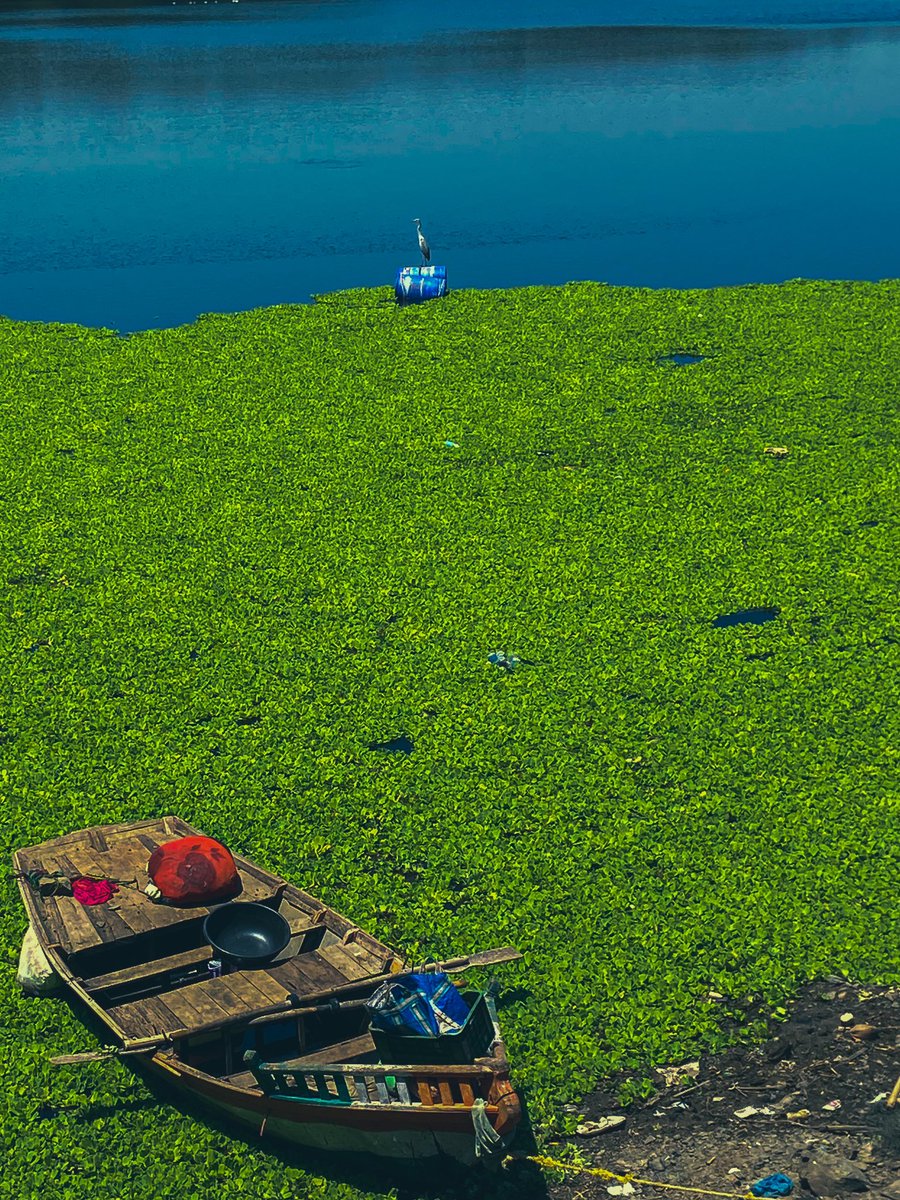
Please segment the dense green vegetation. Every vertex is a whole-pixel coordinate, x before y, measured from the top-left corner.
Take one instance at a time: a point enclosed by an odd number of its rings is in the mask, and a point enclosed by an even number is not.
[[[2,853],[91,824],[176,813],[411,952],[437,956],[514,943],[527,959],[499,970],[509,998],[501,1016],[535,1124],[545,1129],[607,1070],[632,1068],[636,1092],[652,1066],[722,1045],[727,1037],[708,991],[782,1001],[801,980],[839,970],[869,981],[900,982],[896,953],[900,547],[897,535],[900,281],[875,284],[807,282],[695,292],[635,290],[594,285],[453,294],[444,301],[400,311],[387,291],[343,293],[316,305],[202,318],[196,325],[120,338],[111,331],[0,321],[0,835]],[[54,1070],[48,1056],[97,1045],[64,1001],[21,998],[13,975],[26,919],[13,881],[3,879],[0,942],[1,1131],[14,1151],[0,1179],[0,1197],[356,1196],[160,1103],[121,1065]],[[713,625],[718,616],[751,607],[779,610],[764,624]],[[675,350],[703,356],[689,367],[658,361]],[[367,748],[408,737],[411,753]],[[499,650],[520,658],[512,671],[488,658]]]

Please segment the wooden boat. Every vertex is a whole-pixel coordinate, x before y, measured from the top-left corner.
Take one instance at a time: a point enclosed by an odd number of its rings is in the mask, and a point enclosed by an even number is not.
[[[22,896],[36,939],[59,978],[104,1023],[139,1068],[175,1084],[187,1094],[258,1135],[322,1150],[368,1153],[401,1160],[446,1156],[470,1165],[506,1147],[521,1116],[492,999],[486,995],[488,1037],[467,1062],[444,1065],[379,1061],[363,1001],[392,973],[412,969],[398,954],[314,897],[235,854],[242,890],[238,898],[272,906],[289,922],[292,938],[281,955],[264,967],[209,973],[212,946],[204,944],[203,923],[211,909],[153,903],[144,893],[149,857],[160,844],[201,833],[175,816],[135,823],[93,827],[15,852],[13,859]],[[121,886],[109,903],[87,906],[68,895],[42,895],[25,876],[34,871],[136,882],[134,887]],[[492,952],[498,962],[521,956],[512,950]]]

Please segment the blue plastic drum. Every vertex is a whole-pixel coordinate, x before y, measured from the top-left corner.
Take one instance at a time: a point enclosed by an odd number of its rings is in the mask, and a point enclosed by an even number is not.
[[[406,267],[398,270],[395,283],[395,294],[398,304],[420,303],[432,299],[443,298],[447,293],[446,266],[426,266],[424,267]]]

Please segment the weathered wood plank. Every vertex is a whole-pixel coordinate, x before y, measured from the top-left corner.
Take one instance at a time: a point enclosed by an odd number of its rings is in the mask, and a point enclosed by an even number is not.
[[[450,1085],[448,1081],[442,1079],[438,1081],[438,1086],[441,1098],[441,1103],[444,1105],[452,1106],[454,1101]]]
[[[73,896],[53,897],[59,917],[63,925],[65,938],[61,942],[64,949],[69,952],[104,944],[105,939],[89,919],[83,906]],[[60,861],[55,857],[46,856],[41,869],[52,871],[64,869]]]
[[[269,968],[268,973],[285,984],[289,991],[302,995],[329,989],[347,982],[345,976],[325,961],[315,951],[302,954],[281,964]]]
[[[268,997],[256,984],[256,976],[259,972],[235,971],[224,977],[225,982],[230,991],[240,999],[250,1011],[256,1011],[268,1007],[271,1002]]]
[[[153,853],[158,849],[162,842],[153,837],[148,834],[138,834],[135,839],[140,845],[146,854],[148,862]]]
[[[357,956],[353,954],[353,947],[348,945],[335,944],[326,947],[322,947],[316,952],[339,972],[346,981],[366,978],[376,973],[366,966],[362,966]]]
[[[198,992],[202,989],[203,994],[215,1000],[217,1004],[228,1012],[237,1015],[241,1014],[249,1016],[263,1005],[253,1005],[244,1000],[239,991],[234,989],[230,984],[230,977],[221,977],[198,984],[192,985]]]
[[[429,1107],[433,1106],[434,1102],[429,1084],[419,1079],[416,1084],[421,1104]]]
[[[474,1103],[475,1098],[473,1090],[470,1084],[464,1081],[460,1081],[459,1084],[460,1091],[463,1103],[470,1108]]]
[[[208,995],[194,994],[197,985],[188,985],[165,993],[164,1002],[175,1018],[168,1029],[189,1028],[226,1016],[227,1012]]]
[[[303,1056],[287,1060],[279,1065],[284,1069],[289,1069],[302,1066],[357,1061],[356,1056],[366,1054],[375,1050],[375,1044],[369,1033],[360,1036],[330,1045],[322,1047]]]
[[[107,1010],[107,1015],[123,1033],[127,1037],[149,1037],[159,1032],[155,1026],[156,1022],[150,1020],[148,1010],[133,1002],[133,1003],[114,1007]]]
[[[164,957],[151,962],[139,963],[129,967],[89,978],[85,982],[86,990],[93,992],[107,991],[134,982],[140,982],[190,967],[201,965],[212,957],[212,948],[207,945],[183,953]]]
[[[289,993],[289,989],[267,971],[259,970],[253,972],[254,984],[267,999],[267,1004],[277,1004],[285,1001]]]
[[[115,901],[115,894],[110,902],[98,905],[81,906],[85,914],[105,943],[111,943],[132,935],[132,929],[122,918],[119,913],[109,906]],[[79,864],[70,855],[58,853],[56,857],[61,869],[66,871],[73,877],[98,874],[105,879],[101,868],[96,865],[93,855],[80,848],[73,848],[72,853],[80,852]]]

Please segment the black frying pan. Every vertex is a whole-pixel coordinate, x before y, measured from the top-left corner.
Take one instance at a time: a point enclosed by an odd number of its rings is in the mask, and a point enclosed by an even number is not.
[[[233,901],[211,911],[204,922],[203,930],[205,939],[223,960],[240,967],[264,966],[285,949],[291,937],[290,925],[281,914],[263,904],[244,901]]]

